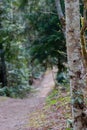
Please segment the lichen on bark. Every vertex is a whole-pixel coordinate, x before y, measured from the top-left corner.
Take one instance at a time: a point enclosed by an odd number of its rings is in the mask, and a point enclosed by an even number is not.
[[[70,81],[71,97],[73,101],[72,106],[73,123],[73,129],[76,130],[87,130],[86,122],[84,118],[83,119],[83,114],[85,118],[86,117],[85,108],[84,100],[84,96],[82,91],[83,83],[81,81],[81,76],[82,70],[81,72],[82,64],[81,52],[80,37],[80,13],[79,4],[79,0],[65,0],[66,22],[66,35],[67,51],[68,61],[69,69]]]

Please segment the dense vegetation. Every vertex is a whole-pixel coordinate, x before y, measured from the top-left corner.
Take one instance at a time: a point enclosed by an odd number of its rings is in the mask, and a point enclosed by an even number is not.
[[[0,3],[0,24],[1,28],[0,33],[1,33],[0,38],[0,95],[5,95],[13,97],[17,97],[20,93],[24,93],[29,90],[30,90],[30,86],[29,82],[32,78],[36,77],[41,74],[44,70],[46,70],[48,66],[53,67],[51,66],[55,65],[59,68],[59,72],[63,71],[64,67],[63,63],[66,62],[66,54],[65,39],[62,30],[62,26],[58,17],[56,9],[55,4],[52,0],[46,1],[39,1],[41,0],[35,1],[29,1],[31,2],[25,1],[20,1],[14,0],[12,1],[8,0],[6,3],[5,0],[1,2]]]

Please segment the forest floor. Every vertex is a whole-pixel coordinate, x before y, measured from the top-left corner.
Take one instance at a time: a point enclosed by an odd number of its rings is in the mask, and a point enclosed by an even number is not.
[[[34,87],[34,91],[26,98],[22,99],[15,99],[4,97],[0,97],[0,130],[66,130],[66,120],[69,116],[70,118],[70,110],[69,99],[69,95],[67,91],[67,93],[63,92],[59,95],[56,90],[49,96],[48,95],[52,90],[54,87],[54,82],[53,78],[52,71],[47,71],[43,78],[43,79],[35,81]]]

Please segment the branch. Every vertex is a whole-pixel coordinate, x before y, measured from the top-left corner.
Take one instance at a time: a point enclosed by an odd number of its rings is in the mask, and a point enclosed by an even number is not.
[[[65,28],[65,20],[63,12],[61,6],[60,0],[55,0],[55,4],[57,9],[57,13],[62,26],[62,30],[64,34],[65,38],[66,37]]]
[[[60,0],[55,0],[55,4],[56,4],[57,11],[59,18],[60,19],[64,18],[64,15],[62,11]]]
[[[84,0],[84,17],[81,17],[81,26],[82,24],[81,31],[81,46],[82,50],[81,48],[83,60],[83,64],[86,72],[84,73],[87,73],[87,56],[86,45],[86,41],[85,34],[87,27],[87,0]]]

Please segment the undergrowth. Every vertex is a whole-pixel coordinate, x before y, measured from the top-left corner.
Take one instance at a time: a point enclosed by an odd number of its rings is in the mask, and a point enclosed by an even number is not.
[[[61,119],[60,123],[62,123],[65,130],[72,130],[68,128],[67,127],[67,120],[70,119],[71,119],[71,108],[70,97],[70,93],[68,87],[67,90],[62,92],[60,89],[54,89],[48,97],[47,96],[46,103],[49,107],[50,106],[52,113],[56,113],[57,116],[58,114],[58,120],[60,118]],[[58,124],[55,124],[58,125],[59,124],[60,126],[59,122]],[[54,118],[56,118],[55,116]]]
[[[43,128],[45,130],[45,129],[48,130],[52,130],[56,129],[61,130],[72,130],[69,128],[67,128],[67,124],[68,118],[69,120],[71,116],[70,99],[70,94],[68,90],[64,92],[63,91],[62,93],[60,89],[54,89],[48,96],[46,99],[46,103],[44,105],[42,109],[38,109],[34,112],[31,113],[29,117],[29,124],[26,125],[28,126],[25,126],[31,128],[31,126],[33,130],[34,128],[38,129]]]
[[[27,94],[28,93],[29,93],[31,89],[30,86],[24,87],[16,86],[18,87],[6,87],[0,88],[0,96],[5,96],[15,98],[24,98]]]

